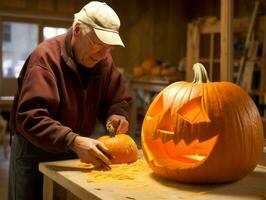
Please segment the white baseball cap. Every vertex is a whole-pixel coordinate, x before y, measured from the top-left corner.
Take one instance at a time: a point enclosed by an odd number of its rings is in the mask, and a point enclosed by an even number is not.
[[[113,9],[105,3],[96,1],[91,1],[91,2],[84,6],[78,13],[74,14],[75,21],[79,21],[92,27],[94,30],[98,38],[103,42],[110,45],[117,45],[125,47],[119,35],[119,32],[120,22],[119,18]]]

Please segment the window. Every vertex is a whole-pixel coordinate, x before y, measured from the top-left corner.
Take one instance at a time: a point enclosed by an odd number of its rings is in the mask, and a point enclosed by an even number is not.
[[[41,20],[36,19],[20,18],[4,16],[0,16],[0,35],[2,35],[0,58],[0,96],[12,96],[16,93],[17,89],[17,79],[26,59],[36,46],[42,41],[63,33],[67,32],[68,28],[71,24],[73,20],[65,21],[56,21],[43,19]]]
[[[3,41],[6,42],[11,42],[11,30],[10,32],[11,28],[11,27],[10,23],[8,23],[4,22],[3,25]]]
[[[43,34],[44,40],[48,39],[57,35],[63,34],[67,32],[67,29],[66,28],[62,28],[48,27],[44,27],[43,32]]]
[[[3,22],[3,38],[2,51],[3,55],[2,64],[2,72],[3,78],[17,78],[24,63],[26,59],[33,49],[37,46],[38,42],[38,25],[36,24],[25,23],[11,22]],[[43,36],[44,40],[48,39],[57,35],[67,32],[67,28],[48,27],[44,27],[43,32]]]
[[[17,78],[22,67],[27,57],[33,49],[38,43],[38,25],[34,24],[26,23],[8,22],[4,22],[3,25],[4,39],[2,45],[2,72],[3,78],[13,78],[13,77]]]

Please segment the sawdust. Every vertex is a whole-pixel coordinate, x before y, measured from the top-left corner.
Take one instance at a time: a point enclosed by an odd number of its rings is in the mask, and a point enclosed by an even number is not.
[[[90,182],[108,182],[116,180],[134,180],[141,173],[150,171],[150,169],[145,161],[141,159],[140,159],[135,162],[130,164],[115,164],[111,165],[111,170],[105,170],[93,169],[89,172],[87,172],[87,181]],[[80,163],[79,166],[90,168],[92,167],[92,165],[83,163]]]

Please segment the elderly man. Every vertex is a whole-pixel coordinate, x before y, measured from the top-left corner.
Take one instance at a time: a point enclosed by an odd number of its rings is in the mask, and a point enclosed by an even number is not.
[[[10,123],[11,130],[14,134],[12,145],[10,165],[9,199],[28,200],[42,199],[42,176],[38,171],[38,163],[44,161],[58,160],[79,157],[81,161],[108,168],[110,161],[107,156],[108,150],[102,143],[89,137],[94,131],[95,124],[97,119],[114,127],[117,133],[126,133],[128,129],[128,110],[131,99],[126,91],[122,76],[114,65],[110,52],[114,46],[124,46],[119,34],[120,21],[114,10],[105,3],[93,1],[84,6],[81,11],[75,14],[73,25],[65,35],[57,36],[41,43],[31,54],[26,61],[18,79],[18,90],[12,108]]]

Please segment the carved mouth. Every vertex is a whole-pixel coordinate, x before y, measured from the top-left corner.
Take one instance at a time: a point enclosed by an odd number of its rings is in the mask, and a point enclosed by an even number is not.
[[[191,166],[196,165],[202,162],[208,157],[216,143],[218,136],[218,134],[211,138],[205,141],[199,142],[199,139],[194,139],[191,143],[187,144],[182,138],[176,145],[173,139],[166,142],[162,139],[170,136],[165,136],[169,134],[173,136],[175,135],[172,133],[168,133],[162,130],[157,130],[157,135],[164,135],[163,137],[159,137],[156,139],[147,139],[145,143],[146,149],[153,149],[150,151],[146,151],[148,159],[152,162],[158,167],[162,167],[162,162],[165,167],[167,162],[167,168],[173,169],[182,166],[187,167]]]
[[[167,166],[167,168],[172,169],[183,167],[189,167],[200,164],[205,161],[212,151],[217,141],[219,135],[219,131],[213,129],[210,124],[212,123],[202,105],[202,97],[196,97],[176,110],[172,109],[171,105],[167,105],[163,100],[163,94],[153,106],[153,109],[149,110],[144,121],[142,132],[143,138],[143,147],[150,162],[159,167]]]

